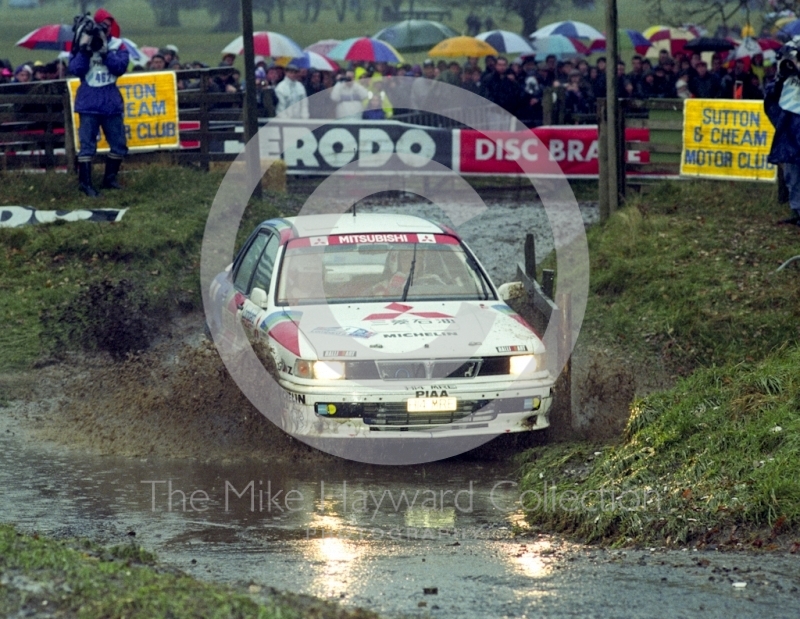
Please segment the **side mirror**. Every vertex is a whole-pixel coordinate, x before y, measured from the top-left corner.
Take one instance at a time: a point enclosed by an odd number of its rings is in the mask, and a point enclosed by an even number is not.
[[[250,298],[251,302],[263,309],[267,309],[268,302],[267,293],[261,288],[256,287],[251,291]]]
[[[511,282],[502,284],[498,289],[498,293],[503,301],[507,301],[515,296],[514,289],[522,286],[522,282]]]

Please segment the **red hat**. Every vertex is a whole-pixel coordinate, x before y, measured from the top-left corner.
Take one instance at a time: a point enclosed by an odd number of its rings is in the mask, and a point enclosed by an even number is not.
[[[94,19],[95,23],[99,24],[107,19],[111,20],[110,34],[114,37],[120,37],[120,28],[113,15],[103,8],[99,8],[94,15]]]

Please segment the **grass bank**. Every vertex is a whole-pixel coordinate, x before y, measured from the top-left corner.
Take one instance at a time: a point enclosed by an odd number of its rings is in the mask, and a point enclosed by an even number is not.
[[[5,326],[0,336],[0,370],[28,367],[44,354],[57,354],[62,347],[95,346],[98,342],[90,337],[94,326],[114,315],[113,306],[155,319],[149,327],[174,311],[189,311],[200,307],[199,269],[200,247],[207,215],[223,175],[219,173],[203,173],[184,168],[151,166],[126,173],[124,190],[104,193],[103,197],[93,201],[76,191],[74,178],[59,174],[3,174],[3,204],[24,205],[40,209],[129,208],[119,223],[65,222],[0,230],[0,316]],[[290,197],[272,193],[248,208],[240,229],[249,232],[257,221],[272,217],[293,201]]]
[[[618,350],[645,363],[666,364],[680,379],[673,388],[633,401],[631,418],[620,441],[609,444],[561,444],[525,453],[522,484],[530,493],[528,519],[531,524],[593,541],[650,543],[721,542],[778,545],[782,535],[800,537],[800,481],[793,472],[800,466],[800,272],[794,268],[774,273],[783,260],[800,253],[800,236],[795,229],[774,226],[783,213],[770,186],[728,183],[676,183],[659,185],[650,193],[636,198],[604,226],[590,231],[591,291],[581,339]],[[548,502],[540,500],[547,484]]]
[[[37,535],[22,534],[9,525],[0,525],[0,616],[62,616],[86,618],[99,617],[125,617],[129,619],[163,617],[176,619],[209,617],[276,619],[310,618],[327,619],[365,619],[378,617],[373,613],[359,609],[348,611],[333,604],[307,597],[268,591],[254,585],[237,588],[200,582],[176,569],[160,565],[154,555],[133,544],[107,548],[86,540],[56,540]]]

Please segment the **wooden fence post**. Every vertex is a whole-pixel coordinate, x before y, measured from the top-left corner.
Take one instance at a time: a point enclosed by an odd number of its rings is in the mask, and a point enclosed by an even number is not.
[[[564,365],[554,388],[558,404],[553,407],[553,413],[551,417],[551,424],[554,429],[555,438],[564,438],[570,436],[573,429],[571,377],[571,354],[572,332],[571,295],[567,293],[558,293],[556,301],[558,312],[558,323],[559,327],[557,349],[558,360],[559,366]]]
[[[526,233],[524,248],[525,271],[528,276],[533,279],[537,279],[537,270],[535,250],[535,241],[533,233]]]
[[[63,96],[64,132],[65,155],[66,159],[67,173],[75,173],[77,165],[76,158],[75,143],[74,139],[75,135],[75,131],[71,106],[71,102],[69,89],[67,88]]]
[[[601,223],[605,222],[610,215],[609,194],[609,181],[608,176],[609,172],[608,159],[608,124],[606,98],[600,98],[597,102],[598,144],[598,159],[599,175],[598,180],[599,202],[599,215]]]

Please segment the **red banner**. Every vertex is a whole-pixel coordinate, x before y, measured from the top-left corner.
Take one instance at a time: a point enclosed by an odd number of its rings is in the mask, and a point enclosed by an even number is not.
[[[598,154],[598,126],[549,126],[523,132],[484,132],[469,130],[460,130],[460,147],[459,172],[467,174],[486,174],[490,175],[521,174],[520,161],[536,161],[536,151],[541,143],[547,148],[551,160],[558,163],[563,173],[568,177],[588,177],[595,178],[599,175]],[[645,129],[630,129],[626,130],[626,142],[649,142],[649,131]],[[627,153],[627,162],[632,163],[649,163],[649,152],[630,149]]]

